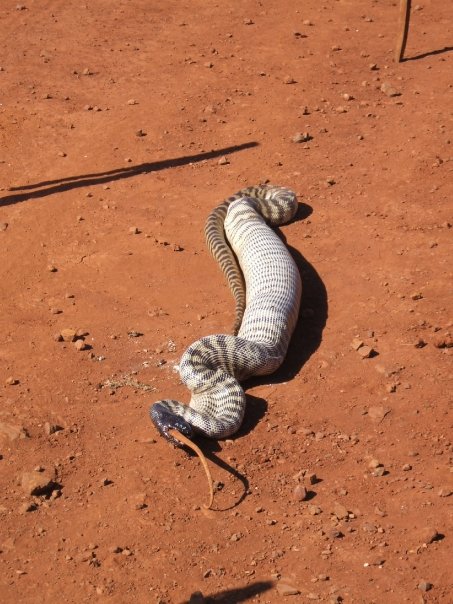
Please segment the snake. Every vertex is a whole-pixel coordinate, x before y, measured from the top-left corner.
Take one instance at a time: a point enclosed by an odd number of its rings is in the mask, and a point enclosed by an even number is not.
[[[216,334],[203,337],[189,346],[182,356],[178,368],[181,380],[191,392],[191,399],[188,405],[172,399],[159,400],[150,407],[150,417],[159,433],[174,446],[183,447],[196,433],[215,440],[227,438],[238,431],[243,421],[246,405],[246,397],[241,382],[253,376],[267,375],[276,371],[284,360],[298,318],[302,287],[299,270],[287,247],[272,227],[290,222],[295,216],[298,208],[297,195],[286,187],[270,185],[246,187],[225,200],[212,210],[206,222],[205,233],[208,247],[224,274],[235,300],[235,321],[232,334]],[[178,433],[185,436],[184,443],[178,439]]]

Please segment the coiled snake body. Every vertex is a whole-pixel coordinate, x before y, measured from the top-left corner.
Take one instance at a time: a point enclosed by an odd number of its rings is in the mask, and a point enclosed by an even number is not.
[[[175,431],[189,438],[196,432],[211,438],[225,438],[236,432],[243,421],[246,399],[240,382],[249,377],[273,373],[283,362],[298,316],[301,293],[301,282],[297,267],[283,242],[266,223],[277,225],[290,221],[295,215],[298,205],[295,193],[283,187],[261,186],[244,189],[226,200],[211,212],[206,225],[206,234],[208,246],[225,274],[236,301],[236,321],[234,330],[237,336],[223,334],[204,337],[192,344],[183,355],[179,367],[181,379],[193,394],[188,406],[173,400],[160,400],[151,407],[150,416],[160,433],[175,446],[182,446]]]

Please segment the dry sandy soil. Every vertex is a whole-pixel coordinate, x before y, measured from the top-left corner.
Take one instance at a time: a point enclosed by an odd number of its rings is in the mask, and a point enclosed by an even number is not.
[[[452,603],[452,433],[450,409],[452,353],[453,4],[430,0],[413,7],[406,62],[393,63],[398,7],[396,1],[245,0],[233,2],[120,0],[116,1],[2,0],[0,16],[0,244],[1,248],[0,385],[0,590],[2,603],[80,602],[151,603],[215,602]],[[189,398],[173,369],[188,344],[204,335],[230,331],[234,302],[206,248],[202,231],[207,214],[218,202],[244,186],[267,181],[294,188],[301,202],[297,220],[281,229],[301,270],[304,288],[300,320],[285,364],[274,377],[248,384],[249,405],[241,433],[226,442],[197,441],[209,458],[217,489],[213,511],[203,509],[208,487],[198,459],[168,446],[148,419],[148,406],[161,397]],[[77,329],[77,343],[58,340],[63,329]],[[295,133],[309,133],[310,141],[293,143]]]

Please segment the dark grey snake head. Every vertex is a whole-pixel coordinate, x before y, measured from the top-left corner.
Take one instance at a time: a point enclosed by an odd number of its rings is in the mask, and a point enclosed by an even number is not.
[[[169,409],[167,405],[167,401],[159,401],[152,405],[149,411],[151,419],[159,432],[169,443],[176,447],[181,448],[185,446],[175,437],[169,433],[169,430],[176,430],[190,439],[193,437],[193,430],[191,425],[182,417],[176,414]]]

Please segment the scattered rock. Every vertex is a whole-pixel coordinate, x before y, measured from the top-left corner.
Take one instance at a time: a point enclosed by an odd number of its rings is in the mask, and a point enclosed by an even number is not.
[[[5,384],[11,386],[17,385],[21,382],[19,380],[11,376],[10,376],[5,380]]]
[[[218,161],[218,165],[226,165],[230,163],[226,156],[222,156]]]
[[[6,230],[8,227],[8,223],[4,222],[0,222],[0,232],[2,231],[6,231]]]
[[[420,581],[418,585],[418,589],[424,592],[426,592],[432,589],[433,586],[434,585],[429,582],[425,581]]]
[[[141,232],[138,227],[134,226],[131,226],[128,230],[129,234],[140,234]]]
[[[76,350],[81,351],[87,350],[89,347],[83,340],[79,339],[74,342],[74,348],[75,346]]]
[[[368,408],[368,417],[369,417],[373,420],[378,422],[382,421],[385,417],[386,415],[390,413],[390,409],[386,408],[382,406],[372,406]]]
[[[438,493],[437,493],[439,497],[448,497],[452,495],[453,493],[453,491],[449,488],[441,487],[443,488],[439,489]]]
[[[354,338],[351,343],[351,347],[356,351],[363,346],[364,346],[364,341],[358,338]]]
[[[434,528],[427,526],[418,531],[417,535],[417,539],[420,544],[428,545],[435,541],[439,539],[440,536],[437,530]]]
[[[148,506],[146,501],[147,497],[146,493],[138,493],[134,495],[129,499],[130,506],[131,504],[132,509],[137,510],[141,510],[147,508]]]
[[[19,513],[22,514],[28,513],[34,511],[36,511],[38,507],[35,502],[31,501],[28,501],[21,504],[18,509]]]
[[[51,423],[49,422],[45,422],[44,426],[44,430],[47,435],[50,435],[62,430],[64,429],[60,425]]]
[[[47,471],[38,471],[35,470],[23,473],[20,480],[21,487],[27,495],[36,496],[49,494],[56,488],[55,477],[55,472]]]
[[[71,328],[65,328],[60,331],[61,338],[62,336],[63,341],[70,342],[71,342],[75,341],[76,337],[76,330]]]
[[[134,99],[129,99],[127,102],[128,105],[137,105],[138,103],[138,101]]]
[[[314,516],[322,513],[322,509],[319,506],[311,504],[308,506],[308,510],[310,514]]]
[[[147,136],[147,134],[144,130],[140,129],[137,131],[136,132],[136,136],[139,137],[143,137]]]
[[[295,587],[294,586],[284,582],[280,581],[276,584],[276,589],[279,595],[283,596],[287,596],[296,595],[300,594],[300,590],[299,590]]]
[[[422,299],[423,299],[423,294],[420,292],[415,292],[410,295],[410,298],[415,301]]]
[[[297,143],[301,143],[310,141],[313,137],[307,132],[302,133],[298,132],[299,133],[294,134],[292,138],[291,137],[292,142]]]
[[[384,464],[380,463],[377,459],[371,459],[368,465],[369,468],[374,469],[382,466]]]
[[[386,96],[391,97],[396,97],[401,95],[401,92],[400,92],[393,87],[391,83],[386,81],[382,83],[380,89]]]
[[[360,355],[362,359],[370,358],[376,355],[377,354],[375,350],[371,347],[367,345],[362,345],[357,351],[359,355]]]
[[[300,502],[306,500],[308,494],[307,490],[304,486],[299,484],[294,488],[293,493],[293,497],[295,500]]]
[[[339,520],[348,518],[349,513],[346,507],[341,504],[337,502],[335,502],[332,512],[334,516],[336,516]]]
[[[313,485],[318,483],[320,481],[315,473],[307,473],[305,477],[309,484]]]
[[[296,83],[296,80],[290,76],[286,76],[283,81],[284,81],[285,84],[292,84]]]
[[[0,438],[3,437],[11,441],[18,439],[24,439],[29,437],[29,434],[23,426],[17,425],[9,424],[5,422],[0,422]]]
[[[443,349],[452,348],[453,346],[453,339],[452,334],[448,333],[441,336],[439,336],[433,341],[433,345],[437,348],[439,349]]]

